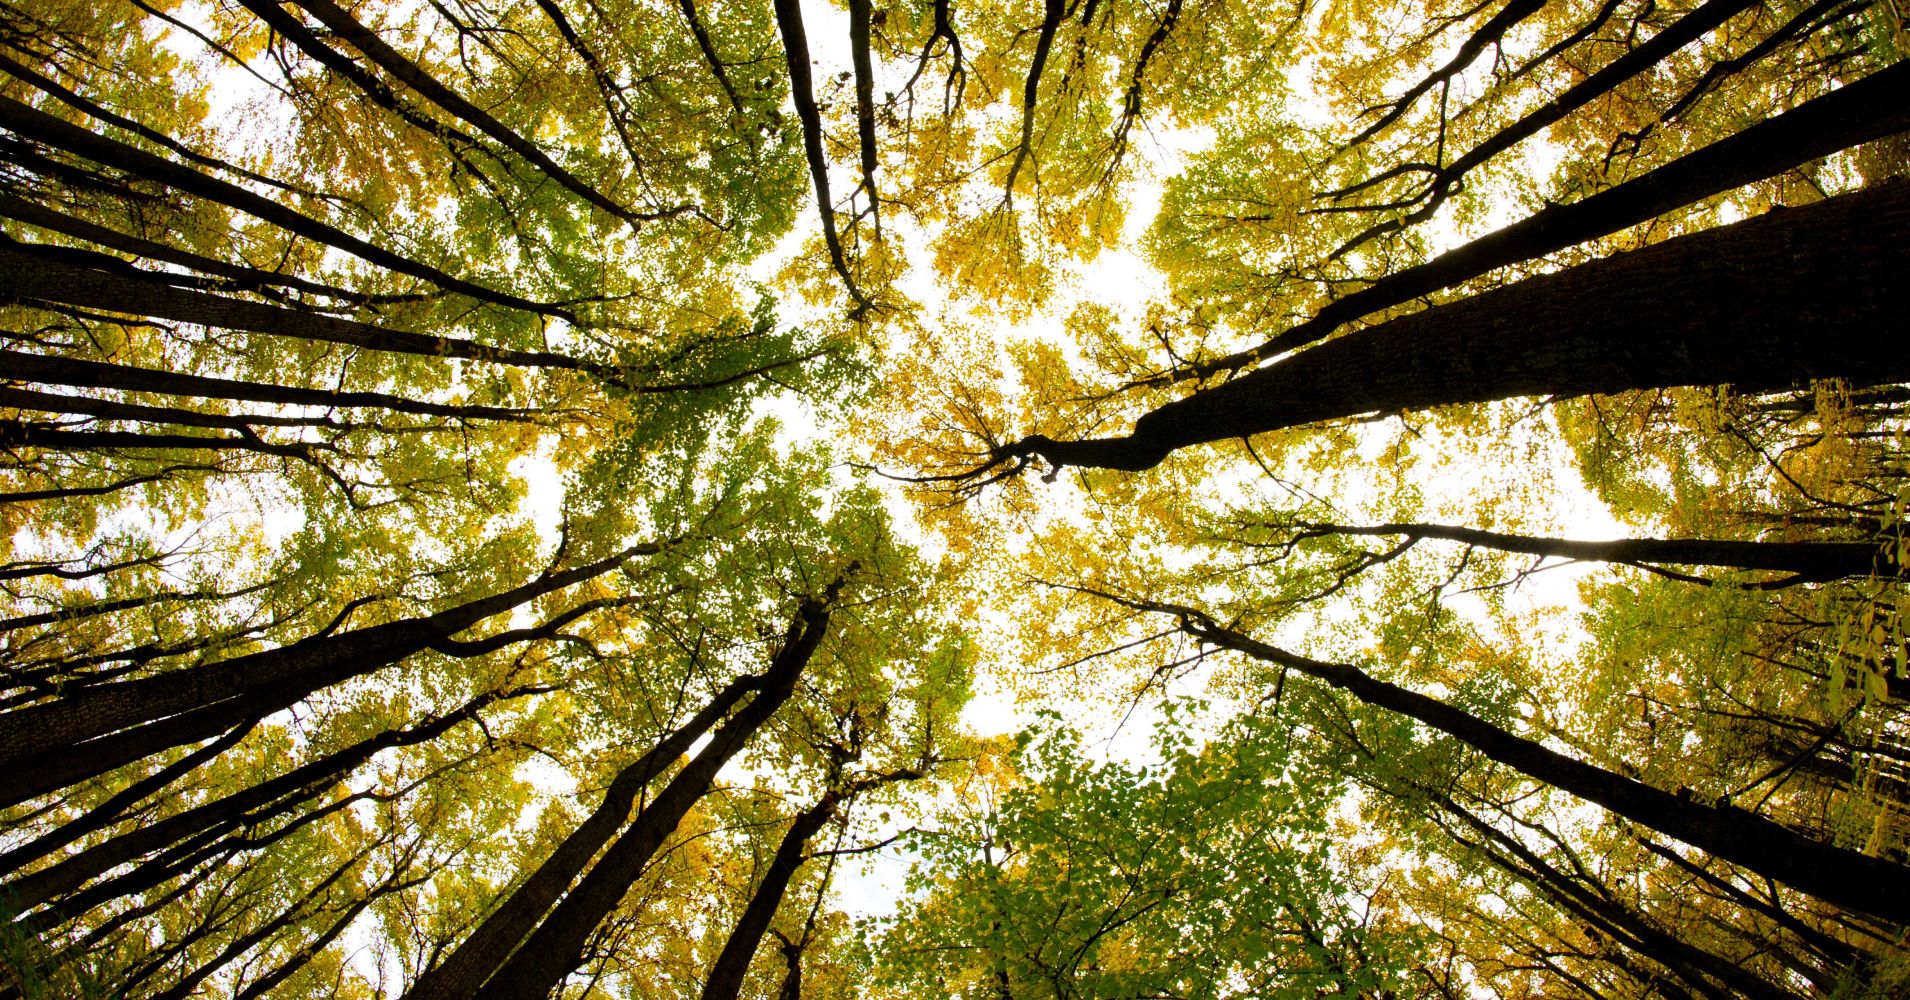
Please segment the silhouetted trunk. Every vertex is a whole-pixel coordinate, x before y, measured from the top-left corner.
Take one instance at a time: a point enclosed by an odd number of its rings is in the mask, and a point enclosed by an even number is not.
[[[63,785],[224,730],[250,718],[294,704],[311,692],[382,668],[415,653],[451,644],[453,635],[485,619],[612,570],[634,556],[659,552],[662,547],[645,543],[591,564],[541,577],[504,593],[463,604],[430,616],[411,618],[139,679],[94,686],[74,695],[0,714],[0,766],[13,766],[8,787],[0,792],[0,804],[11,804]]]
[[[1152,604],[1153,609],[1181,614],[1183,630],[1200,640],[1284,667],[1347,691],[1365,703],[1401,714],[1454,737],[1492,759],[1543,783],[1602,806],[1615,814],[1830,903],[1900,924],[1910,923],[1910,868],[1802,836],[1768,819],[1728,805],[1706,805],[1560,754],[1433,698],[1381,681],[1350,665],[1322,662],[1294,654],[1218,625],[1191,611]]]
[[[113,823],[128,809],[229,748],[251,730],[255,722],[235,727],[220,738],[201,747],[134,783],[99,805],[27,843],[0,853],[0,876],[12,875],[26,865]]]
[[[840,800],[840,794],[831,790],[814,805],[798,814],[781,841],[770,863],[712,967],[701,995],[703,1000],[734,1000],[739,994],[751,961],[788,888],[788,884],[804,861],[807,843],[832,816]]]
[[[228,279],[239,288],[269,294],[277,294],[276,289],[294,289],[359,305],[424,299],[427,295],[368,295],[290,275],[230,263],[150,240],[130,235],[9,194],[0,193],[0,214],[36,226],[150,260],[172,263],[195,271]]]
[[[234,995],[234,1000],[255,1000],[264,996],[290,976],[304,968],[352,924],[363,911],[380,898],[399,888],[397,884],[387,883],[390,887],[381,886],[378,891],[371,892],[357,899],[320,933],[314,936],[282,964]]]
[[[1469,826],[1483,839],[1478,848],[1490,861],[1538,890],[1557,905],[1604,928],[1606,933],[1637,953],[1672,971],[1698,991],[1720,998],[1731,995],[1764,1000],[1783,1000],[1793,996],[1731,961],[1666,932],[1647,917],[1611,897],[1602,887],[1596,888],[1570,877],[1513,837],[1506,835],[1445,796],[1435,796],[1436,804]]]
[[[143,275],[131,267],[107,269],[72,262],[89,252],[60,252],[61,248],[15,242],[0,235],[0,298],[30,299],[228,329],[429,357],[447,357],[533,367],[560,368],[610,376],[608,369],[553,352],[513,350],[468,341],[395,330],[315,312],[221,296],[185,288]]]
[[[772,5],[785,52],[785,63],[791,89],[791,100],[802,128],[804,149],[816,198],[823,238],[833,267],[860,312],[869,304],[858,288],[849,269],[837,229],[833,202],[828,181],[828,155],[824,147],[823,127],[819,107],[814,96],[811,62],[799,0],[773,0]]]
[[[405,994],[406,1000],[451,1000],[470,996],[503,962],[602,849],[622,829],[637,798],[652,779],[689,750],[693,743],[726,715],[743,696],[760,688],[767,676],[746,675],[731,682],[687,722],[667,736],[636,761],[620,770],[610,783],[599,806],[441,963],[424,973]]]
[[[1037,455],[1055,464],[1135,470],[1151,468],[1178,448],[1344,417],[1525,396],[1570,396],[1672,386],[1729,384],[1756,391],[1820,377],[1875,383],[1910,380],[1910,351],[1903,350],[1904,319],[1910,307],[1910,183],[1894,180],[1867,190],[1693,234],[1414,313],[1306,350],[1289,359],[1161,406],[1141,417],[1127,437],[1066,441],[1034,436],[1003,449],[1002,458]]]
[[[1689,154],[1624,183],[1569,204],[1551,207],[1421,264],[1391,274],[1322,308],[1315,316],[1259,346],[1172,373],[1167,380],[1177,381],[1242,369],[1327,337],[1346,323],[1517,263],[1613,234],[1678,208],[1777,174],[1833,153],[1910,129],[1910,64],[1899,63]]]
[[[299,406],[350,408],[381,408],[397,412],[454,418],[522,421],[538,414],[538,410],[512,408],[428,403],[377,392],[319,390],[194,375],[72,358],[34,354],[0,349],[0,369],[23,381],[80,388],[97,388]]]
[[[69,151],[92,161],[247,213],[296,234],[344,252],[388,270],[429,281],[446,290],[514,309],[572,319],[568,310],[492,289],[454,276],[438,268],[401,256],[248,190],[65,121],[10,98],[0,97],[0,127],[33,141]]]
[[[269,920],[262,921],[250,930],[230,941],[212,958],[187,969],[183,977],[167,989],[151,996],[150,1000],[183,1000],[192,995],[205,980],[258,945],[308,916],[308,908],[336,883],[367,860],[375,847],[385,846],[382,842],[368,846],[358,852]],[[122,988],[137,985],[138,979],[130,978],[121,982]]]
[[[1423,165],[1395,168],[1326,196],[1338,201],[1397,176],[1425,175],[1419,193],[1404,205],[1414,210],[1405,219],[1380,222],[1341,245],[1332,256],[1336,259],[1371,239],[1427,218],[1460,186],[1456,183],[1472,170],[1616,88],[1622,83],[1659,64],[1683,47],[1713,31],[1735,15],[1757,4],[1757,0],[1708,0],[1704,4],[1626,52],[1547,103],[1529,113],[1449,162],[1432,169]],[[1345,210],[1379,210],[1357,206]]]
[[[577,885],[531,933],[477,995],[485,1000],[544,1000],[558,982],[579,964],[586,943],[602,921],[616,906],[681,820],[707,791],[716,774],[788,698],[828,627],[835,586],[823,600],[805,600],[785,637],[784,644],[754,697],[714,733],[709,744],[645,807]]]
[[[326,0],[296,0],[297,5],[310,13],[340,38],[354,46],[378,67],[432,103],[517,154],[574,195],[632,226],[676,213],[672,212],[642,213],[626,208],[555,162],[536,145],[442,83],[368,29],[343,8]],[[273,0],[253,0],[244,4],[253,11]]]
[[[491,692],[472,700],[454,712],[412,728],[386,730],[307,763],[280,776],[166,818],[127,831],[46,868],[0,886],[0,895],[21,911],[73,891],[99,875],[157,851],[209,833],[221,834],[246,826],[258,826],[265,820],[289,811],[330,787],[383,750],[429,742],[498,699],[520,696],[523,692]]]
[[[1900,573],[1894,540],[1885,542],[1768,542],[1678,538],[1587,541],[1510,534],[1458,526],[1418,523],[1355,526],[1303,523],[1294,524],[1299,538],[1333,535],[1400,536],[1415,540],[1425,538],[1447,540],[1502,551],[1574,560],[1629,564],[1666,564],[1777,571],[1795,574],[1788,582],[1823,581],[1855,576],[1895,576]]]

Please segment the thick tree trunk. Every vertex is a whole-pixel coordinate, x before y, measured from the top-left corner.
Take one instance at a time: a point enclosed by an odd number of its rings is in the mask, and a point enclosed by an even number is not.
[[[380,669],[405,657],[439,645],[486,618],[615,569],[633,556],[658,552],[662,547],[645,543],[594,563],[538,578],[506,592],[457,606],[430,616],[406,619],[149,677],[97,686],[65,698],[0,714],[0,766],[15,766],[0,803],[9,805],[83,777],[219,732],[248,718],[288,706],[316,690]]]
[[[1551,207],[1419,265],[1388,275],[1366,288],[1330,303],[1312,318],[1251,349],[1179,370],[1161,381],[1181,381],[1249,367],[1324,338],[1347,323],[1507,266],[1618,232],[1659,215],[1857,145],[1910,130],[1910,63],[1900,63],[1687,155],[1622,184],[1569,204]]]
[[[1560,754],[1443,702],[1375,678],[1352,665],[1323,662],[1294,654],[1221,626],[1192,611],[1159,605],[1151,608],[1181,614],[1183,630],[1200,640],[1285,667],[1346,691],[1367,704],[1399,713],[1458,739],[1488,757],[1538,781],[1601,806],[1615,814],[1835,905],[1902,925],[1910,923],[1910,867],[1810,839],[1761,816],[1727,805],[1706,805]]]
[[[1570,396],[1672,386],[1729,384],[1763,390],[1813,378],[1846,378],[1866,383],[1910,381],[1910,183],[1894,180],[1871,189],[1693,234],[1408,315],[1309,349],[1275,365],[1156,408],[1141,417],[1127,437],[1068,441],[1032,436],[1004,450],[1004,457],[1039,456],[1054,464],[1139,470],[1153,467],[1178,448],[1349,416],[1527,396]]]
[[[189,427],[202,427],[237,431],[243,434],[259,427],[310,427],[334,433],[365,429],[380,429],[378,424],[341,420],[329,415],[305,417],[250,413],[226,414],[179,408],[126,403],[83,396],[50,393],[34,390],[0,387],[0,407],[48,413],[91,416],[107,420]],[[424,431],[451,426],[444,424],[413,424],[402,429]]]
[[[1768,542],[1680,538],[1595,541],[1562,539],[1511,534],[1466,527],[1424,523],[1404,523],[1363,526],[1296,523],[1299,538],[1333,535],[1402,536],[1415,540],[1425,538],[1447,540],[1502,551],[1573,560],[1629,564],[1665,564],[1789,572],[1795,576],[1788,582],[1820,581],[1873,575],[1889,577],[1900,575],[1895,542]]]
[[[572,320],[569,310],[495,290],[454,276],[438,268],[402,256],[238,186],[169,161],[148,152],[77,126],[10,98],[0,97],[0,127],[30,140],[63,149],[103,165],[143,177],[244,212],[388,270],[429,281],[443,289],[502,306]]]
[[[0,236],[0,298],[40,300],[93,309],[389,352],[610,374],[590,363],[556,353],[494,347],[465,340],[400,331],[322,314],[191,290],[132,273],[83,266],[50,258],[54,249],[18,243]]]
[[[744,695],[759,688],[767,678],[751,675],[736,679],[685,723],[613,778],[600,804],[510,896],[440,964],[422,975],[405,995],[406,1000],[461,1000],[475,992],[529,933],[626,822],[637,798],[654,777],[684,754],[700,736],[721,720]]]
[[[116,836],[46,868],[0,886],[0,895],[21,911],[76,890],[90,880],[118,866],[200,835],[251,826],[296,807],[324,790],[383,750],[431,741],[495,701],[522,693],[491,692],[473,700],[451,713],[409,729],[388,729],[307,763],[280,776]]]
[[[231,747],[251,731],[255,722],[234,727],[220,738],[201,747],[134,783],[98,806],[27,843],[0,853],[0,876],[8,876],[29,864],[117,821],[125,811]]]
[[[381,408],[397,412],[454,418],[523,421],[538,415],[538,410],[512,408],[428,403],[382,393],[320,390],[201,376],[72,358],[50,356],[0,349],[0,368],[16,379],[50,385],[121,390],[297,406],[336,408]]]
[[[645,807],[571,892],[550,913],[476,996],[484,1000],[543,1000],[578,963],[592,933],[629,890],[646,865],[692,807],[707,791],[716,774],[792,694],[797,681],[820,643],[829,624],[833,594],[820,601],[805,601],[785,638],[784,644],[753,699],[713,733],[710,743]]]
[[[281,289],[294,289],[358,305],[368,305],[376,302],[413,301],[429,297],[425,295],[368,295],[298,277],[230,263],[117,231],[11,195],[0,193],[0,215],[150,260],[172,263],[201,273],[226,278],[241,288],[257,292]]]
[[[701,996],[703,1000],[737,1000],[753,957],[796,872],[804,862],[807,843],[833,815],[841,797],[836,791],[827,792],[815,805],[798,814],[787,831],[709,973]]]

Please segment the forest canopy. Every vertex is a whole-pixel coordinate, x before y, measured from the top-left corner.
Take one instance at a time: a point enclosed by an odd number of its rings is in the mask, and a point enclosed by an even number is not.
[[[0,0],[0,997],[805,998],[1903,998],[1910,987],[1910,32],[1901,0],[1044,0],[1039,4],[770,0]]]

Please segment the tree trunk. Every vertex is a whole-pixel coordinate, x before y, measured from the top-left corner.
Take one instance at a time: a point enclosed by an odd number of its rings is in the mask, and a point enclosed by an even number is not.
[[[792,694],[796,683],[828,627],[835,587],[822,601],[805,600],[756,696],[718,729],[708,744],[631,823],[574,889],[550,913],[476,996],[484,1000],[545,1000],[558,982],[577,966],[590,935],[621,900],[647,864],[691,808],[707,792],[715,775]]]
[[[0,791],[0,805],[9,805],[82,778],[218,732],[251,717],[289,706],[314,691],[376,670],[441,643],[486,618],[612,570],[633,556],[659,552],[661,545],[637,545],[598,562],[541,577],[506,592],[453,607],[434,615],[397,621],[144,678],[97,686],[55,701],[0,714],[0,766],[15,765],[10,787]]]
[[[1419,523],[1404,523],[1367,526],[1297,523],[1298,538],[1338,535],[1387,536],[1400,535],[1415,540],[1426,538],[1454,541],[1494,550],[1573,560],[1628,564],[1669,564],[1787,572],[1795,575],[1788,582],[1824,581],[1848,577],[1878,576],[1893,577],[1900,574],[1895,542],[1772,542],[1682,538],[1588,541],[1517,535],[1459,526]]]
[[[516,350],[485,345],[471,341],[400,331],[328,315],[216,295],[175,286],[156,279],[51,259],[53,248],[15,242],[0,235],[0,297],[37,300],[193,324],[428,357],[447,357],[533,367],[545,367],[609,374],[596,365],[553,352]]]
[[[1603,885],[1592,886],[1571,877],[1511,836],[1499,830],[1449,798],[1435,793],[1432,801],[1470,827],[1482,838],[1476,849],[1491,862],[1535,888],[1559,906],[1605,925],[1606,932],[1634,951],[1660,965],[1709,995],[1722,995],[1714,981],[1737,995],[1758,1000],[1784,1000],[1797,994],[1779,988],[1746,969],[1660,928],[1649,916],[1613,898]]]
[[[49,385],[63,385],[76,388],[97,388],[288,405],[333,408],[378,408],[419,415],[471,419],[525,421],[540,413],[531,409],[429,403],[383,393],[320,390],[193,375],[71,358],[50,356],[0,349],[0,365],[12,378]]]
[[[46,868],[0,886],[0,895],[21,911],[78,889],[90,880],[118,866],[208,832],[221,832],[258,824],[311,798],[385,749],[431,741],[491,703],[523,692],[491,692],[472,700],[454,712],[409,729],[388,729],[307,763],[280,776],[116,836]]]
[[[579,198],[634,227],[674,213],[640,213],[627,208],[579,178],[552,159],[528,139],[456,93],[384,41],[344,9],[326,0],[296,0],[297,5],[310,13],[334,33],[364,54],[369,60],[433,104],[511,150]],[[257,10],[266,0],[245,3],[248,9]]]
[[[1833,153],[1910,129],[1910,64],[1896,64],[1614,187],[1569,204],[1553,206],[1421,264],[1393,273],[1324,307],[1315,316],[1254,348],[1187,368],[1168,379],[1175,382],[1245,368],[1325,338],[1342,325],[1485,274],[1497,268],[1537,258],[1589,240],[1605,237],[1683,206],[1783,172]]]
[[[147,777],[135,782],[99,805],[33,840],[0,854],[0,876],[12,875],[26,865],[112,824],[128,809],[228,749],[250,732],[255,722],[234,727],[219,738],[167,765]]]
[[[1705,805],[1558,753],[1430,697],[1378,680],[1352,665],[1322,662],[1293,654],[1218,625],[1187,609],[1151,606],[1155,610],[1181,614],[1183,630],[1200,640],[1288,668],[1349,692],[1363,702],[1399,713],[1458,739],[1492,759],[1542,783],[1597,804],[1622,817],[1840,907],[1901,924],[1910,924],[1910,868],[1804,837],[1768,819],[1727,805]]]
[[[118,231],[12,195],[0,193],[0,214],[45,229],[151,260],[176,264],[202,273],[224,277],[243,289],[270,294],[267,289],[295,289],[362,306],[378,302],[413,301],[429,297],[425,295],[368,295],[290,275],[230,263]]]
[[[166,160],[148,152],[88,130],[10,98],[0,97],[0,127],[33,141],[59,148],[107,166],[234,208],[385,269],[429,281],[446,290],[514,309],[574,320],[568,310],[499,291],[451,275],[443,270],[402,256],[238,186]]]
[[[1693,234],[1414,313],[1306,350],[1286,360],[1157,408],[1142,416],[1127,437],[1066,441],[1033,436],[1004,449],[1003,459],[1038,455],[1053,464],[1139,470],[1153,467],[1178,448],[1356,415],[1530,396],[1571,396],[1673,386],[1730,384],[1759,391],[1813,378],[1846,378],[1869,384],[1910,380],[1905,320],[1910,304],[1910,182],[1894,180],[1863,191]]]
[[[747,693],[759,689],[767,677],[752,675],[735,679],[693,717],[613,778],[599,806],[442,963],[422,974],[405,995],[406,1000],[461,1000],[475,992],[530,932],[591,861],[622,828],[636,800],[653,778],[682,755]]]
[[[814,806],[799,813],[779,844],[770,864],[711,969],[701,996],[703,1000],[737,1000],[753,957],[785,895],[790,881],[804,861],[807,843],[833,815],[840,798],[836,791],[827,792]]]

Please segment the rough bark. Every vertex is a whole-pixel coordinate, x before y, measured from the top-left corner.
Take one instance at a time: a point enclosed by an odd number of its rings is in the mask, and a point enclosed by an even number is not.
[[[1731,384],[1750,390],[1771,389],[1813,378],[1845,378],[1868,384],[1910,380],[1910,351],[1903,350],[1910,305],[1910,183],[1895,180],[1863,191],[1693,234],[1414,313],[1334,340],[1257,371],[1159,407],[1141,417],[1128,437],[1059,441],[1036,435],[1004,449],[1004,460],[1037,455],[1054,464],[1137,470],[1151,468],[1179,448],[1349,416],[1527,396],[1571,396],[1670,386]]]
[[[230,263],[143,238],[134,236],[69,215],[46,205],[42,205],[0,192],[0,214],[48,230],[147,259],[175,264],[201,273],[225,278],[244,289],[258,291],[281,288],[302,291],[360,305],[420,299],[421,295],[368,295],[298,277]]]
[[[117,821],[125,811],[231,747],[251,731],[255,722],[234,727],[224,735],[137,781],[99,805],[33,840],[0,854],[0,877],[11,875],[23,867]]]

